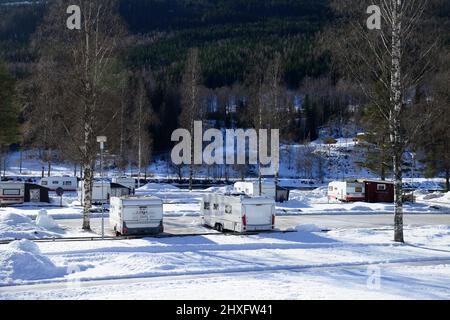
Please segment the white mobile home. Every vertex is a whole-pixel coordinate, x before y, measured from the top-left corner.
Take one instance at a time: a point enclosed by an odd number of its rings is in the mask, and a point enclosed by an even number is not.
[[[92,202],[95,204],[108,203],[111,196],[111,183],[107,181],[101,182],[103,181],[96,181],[93,183],[92,198]],[[81,203],[83,203],[84,199],[83,200],[84,192],[84,183],[80,181],[80,185],[78,193],[78,198]]]
[[[20,204],[24,203],[25,199],[25,184],[21,182],[0,182],[0,205],[5,205]]]
[[[109,220],[111,228],[115,231],[116,235],[143,234],[156,234],[164,232],[163,221],[163,203],[161,199],[154,197],[111,197],[110,216]]]
[[[77,177],[70,177],[66,176],[68,177],[50,177],[42,178],[40,181],[40,185],[47,188],[51,191],[56,191],[56,189],[61,188],[66,192],[75,192],[77,191],[77,187],[78,181]]]
[[[204,196],[201,204],[201,208],[204,224],[219,231],[227,230],[237,232],[259,231],[270,230],[274,229],[275,225],[275,200],[262,197],[252,197],[241,195],[232,195],[210,194]]]
[[[252,181],[248,182],[235,182],[234,187],[235,191],[239,193],[243,193],[249,196],[260,196],[259,191],[259,181]],[[261,196],[273,199],[275,199],[276,195],[276,186],[274,182],[271,182],[263,181],[261,187]]]
[[[337,200],[347,202],[365,201],[366,197],[365,190],[365,184],[357,181],[334,181],[329,183],[328,190],[328,198],[331,200]]]

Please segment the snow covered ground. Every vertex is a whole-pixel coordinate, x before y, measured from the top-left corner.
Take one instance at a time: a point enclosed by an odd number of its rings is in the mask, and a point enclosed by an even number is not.
[[[221,235],[223,234],[159,239],[119,240],[112,241],[35,243],[25,239],[55,238],[93,235],[59,224],[64,219],[77,220],[83,215],[75,194],[65,194],[62,208],[55,202],[50,205],[28,204],[0,209],[0,239],[24,239],[0,246],[0,299],[260,299],[450,299],[450,225],[439,225],[405,226],[406,245],[392,243],[393,231],[391,227],[365,228],[367,224],[344,228],[332,227],[330,232],[322,232],[321,225],[304,225],[289,233],[270,233],[251,236]],[[393,213],[393,204],[343,203],[328,201],[325,186],[312,190],[292,190],[290,201],[277,205],[277,215],[287,219],[326,215],[350,219],[356,215],[364,217]],[[137,195],[150,195],[163,198],[166,217],[173,219],[198,219],[200,212],[200,202],[203,195],[210,192],[224,192],[228,188],[211,188],[192,192],[164,184],[148,184],[137,191]],[[368,174],[355,167],[351,162],[358,159],[344,156],[348,150],[354,150],[354,140],[339,140],[335,146],[326,146],[317,142],[312,144],[319,151],[330,156],[324,166],[329,179]],[[415,193],[418,202],[405,204],[405,211],[410,215],[419,214],[427,219],[433,215],[450,215],[450,194],[420,190]],[[34,159],[25,158],[23,174],[40,175],[41,165]],[[298,175],[296,164],[285,156],[282,171],[285,176]],[[419,188],[440,184],[440,179],[415,179],[408,181]],[[289,186],[312,187],[309,179],[286,179],[282,182]],[[52,166],[57,175],[74,173],[69,163]],[[10,174],[18,174],[18,155],[14,154],[9,158]],[[156,175],[164,176],[164,165],[157,163]],[[38,215],[42,209],[46,210],[47,215]],[[91,217],[99,217],[100,213],[93,213]],[[307,147],[292,146],[298,149]]]
[[[325,299],[333,298],[346,299],[410,299],[450,299],[450,226],[406,228],[406,245],[392,243],[392,229],[368,229],[336,230],[324,233],[314,226],[301,226],[296,232],[284,234],[264,234],[256,236],[229,236],[223,235],[180,238],[109,241],[90,243],[83,242],[69,243],[40,243],[36,245],[25,241],[0,246],[0,299],[34,299],[38,298],[67,299],[99,299],[103,298],[136,299]],[[34,266],[40,272],[27,272]]]

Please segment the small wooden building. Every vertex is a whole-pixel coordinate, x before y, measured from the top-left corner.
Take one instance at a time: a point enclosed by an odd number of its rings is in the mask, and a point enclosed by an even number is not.
[[[35,184],[31,183],[25,183],[25,187],[24,200],[25,202],[40,203],[50,203],[49,193],[49,189],[40,185]]]
[[[115,183],[111,183],[111,192],[110,196],[112,197],[116,197],[129,196],[133,194],[134,189],[132,189],[127,186],[121,184]]]
[[[394,203],[394,193],[395,195],[394,183],[389,181],[373,180],[361,180],[365,185],[366,202],[371,203]]]

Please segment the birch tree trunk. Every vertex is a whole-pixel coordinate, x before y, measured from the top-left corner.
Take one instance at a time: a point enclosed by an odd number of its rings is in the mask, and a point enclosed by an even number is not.
[[[395,223],[394,227],[395,231],[394,237],[396,242],[404,242],[403,229],[403,203],[402,196],[403,192],[402,183],[402,170],[403,144],[401,134],[401,128],[400,117],[403,103],[402,90],[402,79],[401,68],[402,50],[401,35],[402,29],[401,14],[402,0],[392,0],[392,13],[391,17],[392,25],[392,44],[391,81],[391,86],[390,99],[392,106],[390,114],[390,138],[392,146],[393,156],[393,168],[395,188]]]

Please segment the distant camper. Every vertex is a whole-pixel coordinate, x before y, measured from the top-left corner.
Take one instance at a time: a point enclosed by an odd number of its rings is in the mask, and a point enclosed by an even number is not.
[[[111,197],[110,213],[110,217],[109,219],[111,228],[115,231],[116,235],[149,234],[158,234],[164,232],[163,219],[163,202],[161,199],[154,197]]]
[[[111,183],[107,181],[102,182],[100,181],[94,181],[93,185],[92,194],[92,203],[95,204],[109,203],[109,200],[111,196]],[[78,193],[78,198],[82,205],[84,202],[84,185],[83,181],[81,181]]]
[[[271,230],[275,228],[275,200],[264,197],[252,197],[241,195],[232,195],[210,194],[204,196],[201,204],[201,208],[204,224],[221,232],[226,230],[236,232],[260,231]]]
[[[78,179],[77,177],[45,177],[47,178],[42,178],[40,182],[40,185],[47,188],[51,191],[56,191],[56,189],[61,188],[66,192],[75,192],[77,191]]]
[[[335,181],[330,183],[329,182],[328,191],[328,199],[332,200],[336,200],[346,202],[366,201],[365,184],[357,181]]]
[[[261,196],[259,193],[259,181],[251,181],[249,182],[235,182],[234,187],[235,191],[239,193],[243,193],[249,196],[260,196],[275,199],[276,195],[276,186],[274,182],[263,181],[261,187]]]
[[[131,189],[125,186],[115,183],[111,183],[108,181],[96,181],[93,183],[92,202],[94,204],[102,204],[109,203],[111,197],[117,197],[128,196],[132,194]],[[83,203],[84,191],[84,183],[80,181],[80,185],[78,194],[78,198],[81,203]]]
[[[25,184],[20,182],[0,182],[0,204],[3,206],[8,205],[21,204],[25,202]]]
[[[0,182],[0,205],[11,205],[27,203],[29,202],[34,203],[50,203],[49,193],[49,189],[36,184],[19,182]]]

